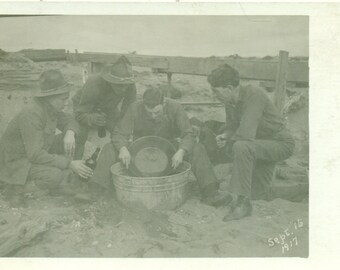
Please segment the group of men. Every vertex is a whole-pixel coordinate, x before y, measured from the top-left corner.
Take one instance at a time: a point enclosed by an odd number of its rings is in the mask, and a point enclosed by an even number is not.
[[[239,219],[251,215],[252,211],[251,200],[260,199],[271,200],[271,184],[276,163],[288,158],[292,154],[294,147],[294,140],[285,126],[282,117],[264,91],[259,88],[241,85],[238,71],[226,64],[212,71],[208,78],[213,95],[225,105],[226,121],[216,136],[206,127],[201,126],[201,134],[206,138],[213,136],[213,140],[205,139],[197,140],[192,125],[180,103],[164,96],[162,90],[156,87],[147,89],[144,93],[142,100],[136,100],[136,89],[132,68],[126,57],[122,56],[113,64],[105,66],[101,72],[89,78],[83,87],[73,97],[73,116],[63,112],[64,107],[69,98],[70,90],[69,84],[59,70],[48,70],[42,73],[40,79],[40,91],[35,96],[30,105],[25,107],[10,122],[0,141],[0,181],[5,182],[8,196],[13,203],[21,204],[27,181],[33,181],[37,187],[53,192],[72,193],[70,182],[75,175],[83,179],[88,179],[90,197],[94,199],[104,195],[113,188],[110,171],[111,165],[119,161],[128,168],[131,158],[128,148],[130,142],[144,136],[159,136],[167,139],[176,145],[177,151],[172,158],[172,166],[176,167],[185,160],[189,161],[201,192],[202,202],[215,207],[226,206],[227,211],[224,221]],[[89,130],[95,128],[104,128],[111,133],[111,142],[104,146],[98,158],[97,167],[93,170],[86,166],[82,159]],[[225,162],[226,157],[230,157],[233,164],[232,175],[229,192],[221,192],[212,164]],[[56,135],[56,129],[61,130],[60,134]]]

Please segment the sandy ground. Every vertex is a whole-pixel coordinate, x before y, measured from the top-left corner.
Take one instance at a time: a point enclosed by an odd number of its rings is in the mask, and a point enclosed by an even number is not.
[[[275,182],[278,197],[271,202],[255,201],[253,215],[239,221],[223,222],[222,218],[227,210],[223,207],[217,209],[200,203],[197,185],[193,180],[190,185],[190,195],[186,203],[174,211],[156,212],[148,212],[143,209],[129,210],[123,207],[117,208],[115,200],[98,202],[91,204],[81,204],[68,197],[56,196],[48,196],[30,183],[27,194],[28,208],[12,209],[0,194],[0,239],[4,239],[8,231],[13,231],[26,221],[34,221],[37,225],[46,224],[46,230],[24,246],[18,248],[5,256],[28,257],[214,257],[295,256],[304,257],[308,256],[308,196],[306,195],[308,187],[308,107],[303,108],[288,114],[288,122],[297,140],[296,152],[293,157],[280,165]],[[173,86],[182,91],[182,101],[211,101],[209,87],[204,77],[180,75],[173,75]],[[0,94],[0,136],[3,132],[9,121],[31,97],[31,90],[10,91],[2,90]],[[74,91],[82,86],[82,73],[83,65],[60,62],[39,63],[41,68],[60,68],[74,84]],[[139,97],[148,86],[166,83],[166,75],[155,74],[143,69],[136,69],[137,79],[137,86]],[[192,107],[185,107],[189,116],[197,116],[203,120],[212,119],[223,121],[223,109],[216,107]],[[219,165],[215,169],[221,183],[221,189],[228,189],[228,182],[230,178],[231,165]],[[87,146],[90,152],[98,141],[94,138]],[[259,82],[249,82],[255,84]]]

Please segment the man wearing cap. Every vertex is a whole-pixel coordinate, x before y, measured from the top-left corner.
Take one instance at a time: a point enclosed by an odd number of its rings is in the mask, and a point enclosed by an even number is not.
[[[132,66],[125,56],[121,56],[115,63],[105,66],[101,73],[91,76],[84,85],[73,98],[73,106],[75,117],[80,125],[81,129],[77,139],[77,145],[75,155],[75,159],[81,159],[83,156],[84,148],[88,135],[89,128],[97,128],[101,127],[106,129],[110,132],[112,132],[117,122],[125,112],[128,106],[136,100],[136,89],[133,78]],[[118,105],[122,102],[120,111],[118,109]]]
[[[143,100],[133,103],[128,109],[126,113],[116,127],[112,135],[112,144],[107,144],[104,148],[98,160],[98,173],[101,167],[101,174],[97,173],[97,169],[95,170],[93,179],[96,179],[104,187],[108,185],[110,178],[110,166],[118,161],[115,153],[118,152],[118,157],[127,168],[129,166],[131,158],[128,148],[130,138],[133,136],[133,140],[146,136],[157,136],[162,137],[178,145],[178,149],[172,158],[172,167],[176,167],[181,164],[184,158],[188,158],[192,166],[192,170],[196,177],[202,194],[202,201],[208,205],[217,206],[228,203],[231,199],[230,195],[226,194],[222,194],[218,192],[219,184],[212,167],[204,147],[202,144],[195,142],[193,131],[188,118],[181,105],[177,102],[167,98],[163,98],[163,94],[161,89],[150,88],[145,91],[143,95]]]
[[[216,140],[217,144],[222,152],[227,156],[231,155],[233,160],[233,168],[231,182],[231,191],[236,195],[230,209],[229,213],[224,220],[227,221],[241,218],[251,215],[252,209],[250,200],[261,199],[267,200],[271,199],[271,184],[276,163],[286,159],[292,155],[295,143],[293,138],[285,126],[283,118],[273,103],[262,89],[251,86],[241,86],[238,71],[226,64],[212,71],[208,78],[210,84],[213,92],[217,98],[225,105],[226,111],[226,130],[221,134],[217,135]]]
[[[10,122],[0,141],[0,180],[7,184],[8,195],[13,204],[19,204],[23,203],[23,198],[24,186],[28,180],[33,181],[39,188],[51,191],[55,191],[62,188],[66,183],[72,171],[82,177],[86,178],[92,176],[92,170],[83,164],[85,163],[80,160],[71,160],[75,149],[75,134],[79,131],[78,124],[73,120],[72,115],[68,115],[62,112],[69,97],[70,87],[59,70],[47,70],[40,75],[40,91],[36,94],[31,103],[21,110]],[[58,128],[62,133],[58,135],[55,134]]]

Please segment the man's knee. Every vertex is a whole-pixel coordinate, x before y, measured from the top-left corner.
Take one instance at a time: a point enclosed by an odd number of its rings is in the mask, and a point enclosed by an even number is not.
[[[58,188],[62,181],[63,181],[67,178],[69,174],[69,170],[62,170],[57,168],[51,167],[40,166],[40,168],[38,167],[32,169],[30,175],[31,180],[33,180],[35,184],[39,189],[48,190],[52,190]]]
[[[254,156],[254,152],[249,142],[245,141],[238,141],[234,143],[232,149],[232,154],[234,158],[241,157],[246,157],[253,158]]]

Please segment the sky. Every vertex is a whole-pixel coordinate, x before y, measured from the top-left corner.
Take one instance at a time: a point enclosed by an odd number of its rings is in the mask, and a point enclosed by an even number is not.
[[[0,48],[7,51],[16,51],[27,48],[40,49],[66,49],[72,51],[76,49],[80,52],[88,51],[99,52],[125,53],[135,51],[139,54],[173,56],[190,56],[194,57],[225,56],[236,54],[246,57],[254,56],[261,57],[268,55],[278,55],[279,50],[287,50],[290,56],[309,56],[309,21],[307,16],[136,16],[117,15],[113,16],[56,16],[0,17]]]

